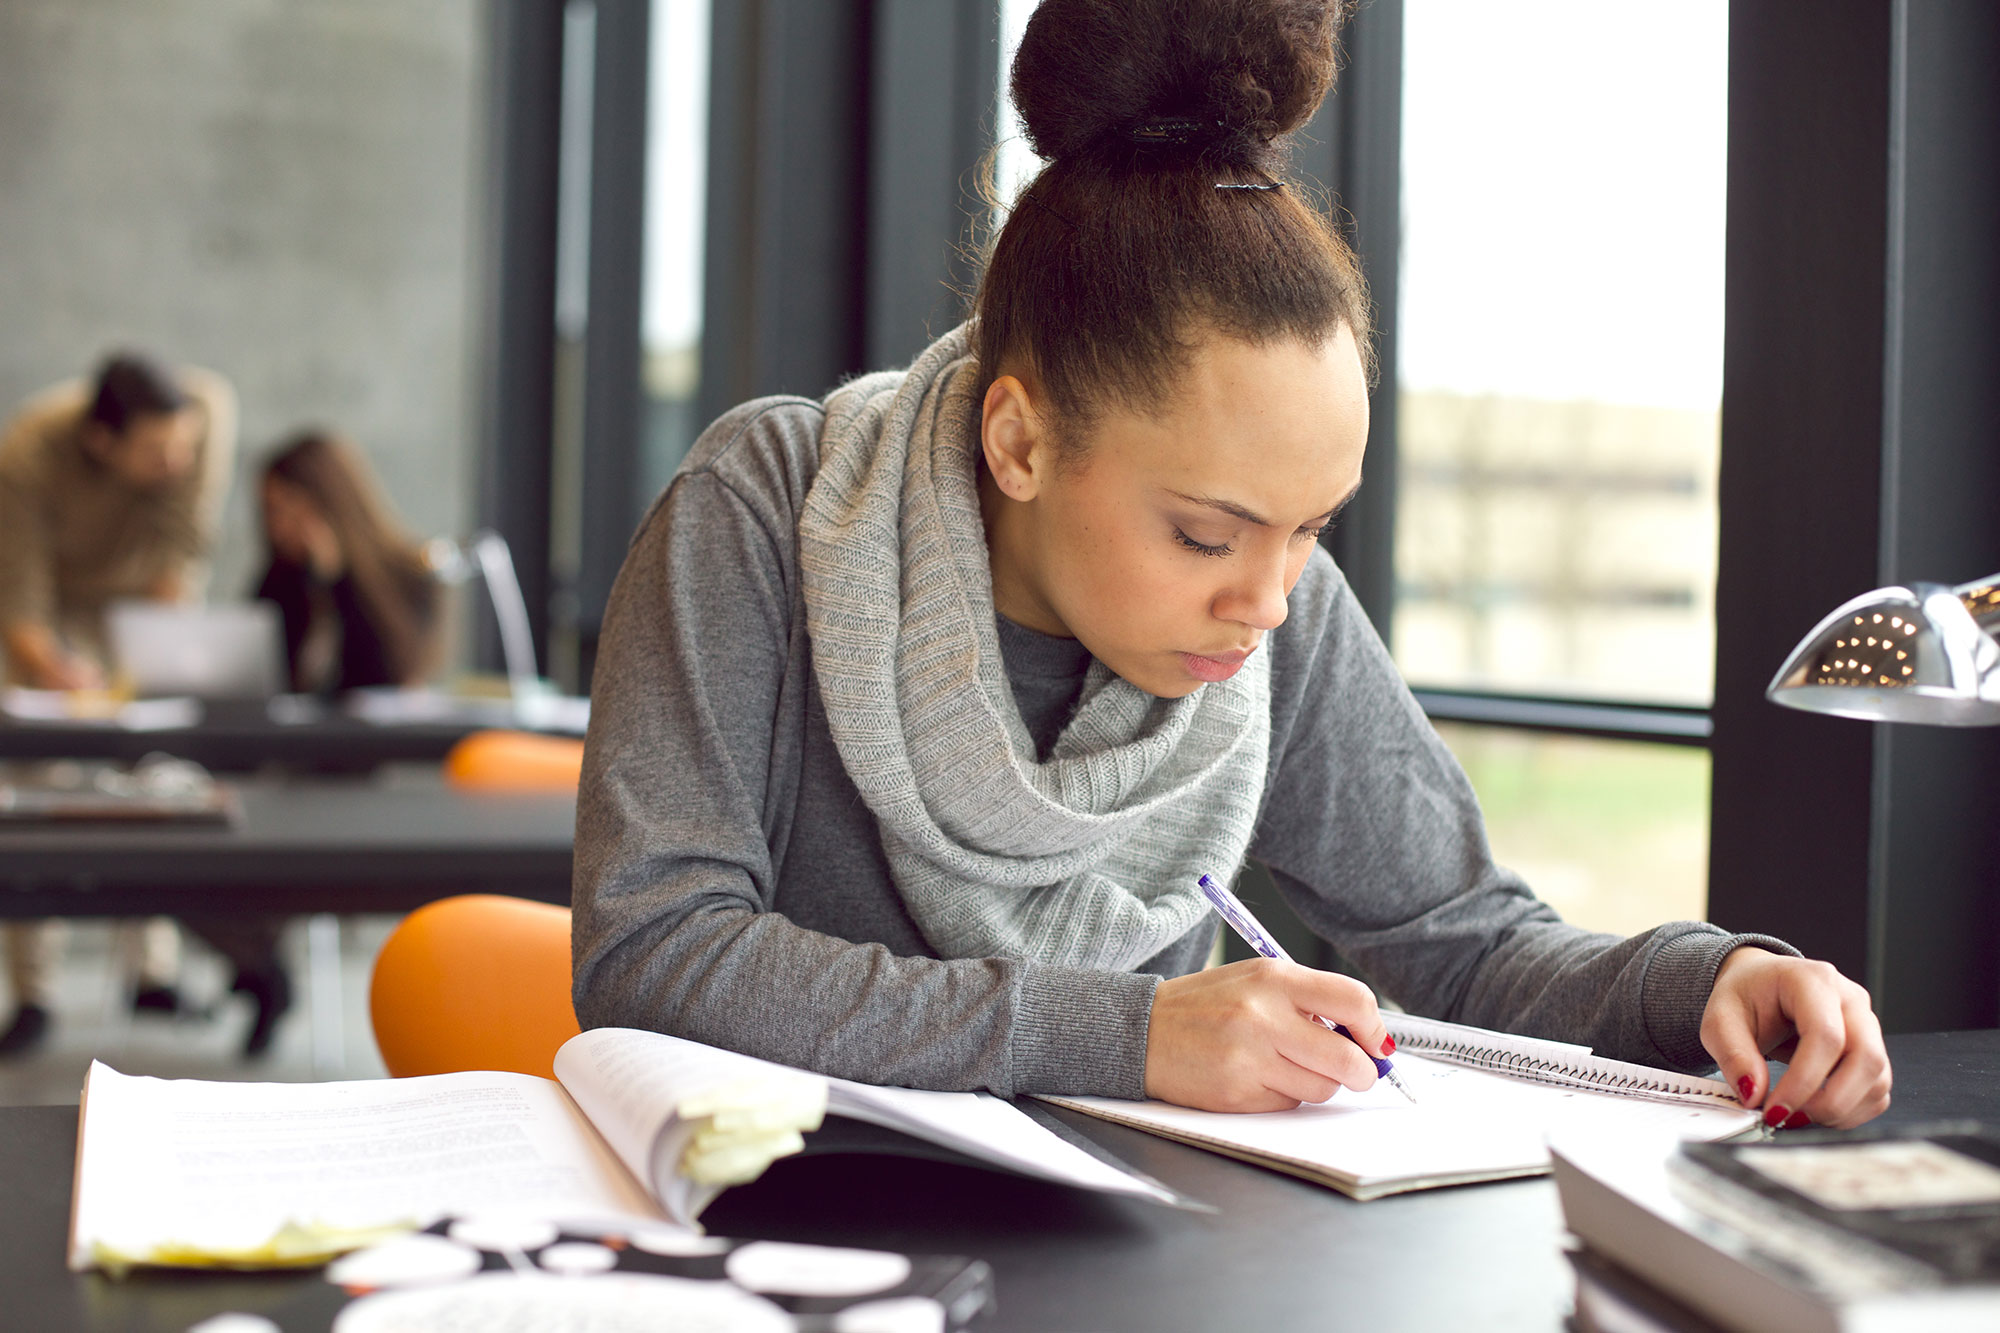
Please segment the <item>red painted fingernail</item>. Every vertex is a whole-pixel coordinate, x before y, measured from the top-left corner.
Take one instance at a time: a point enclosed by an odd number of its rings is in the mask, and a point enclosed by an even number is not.
[[[1738,1079],[1737,1084],[1740,1100],[1746,1104],[1750,1101],[1754,1090],[1754,1084],[1751,1076],[1745,1075]]]
[[[1765,1125],[1771,1128],[1780,1128],[1792,1114],[1789,1109],[1780,1104],[1773,1104],[1767,1110],[1763,1118]]]
[[[1385,1036],[1382,1046],[1382,1055],[1386,1057],[1394,1053],[1396,1046],[1393,1036]]]
[[[1807,1114],[1802,1111],[1793,1114],[1784,1123],[1783,1128],[1789,1130],[1810,1127],[1813,1123]]]

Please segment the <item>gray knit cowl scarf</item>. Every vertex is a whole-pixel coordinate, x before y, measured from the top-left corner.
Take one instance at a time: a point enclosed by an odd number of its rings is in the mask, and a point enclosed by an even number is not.
[[[999,649],[987,546],[977,487],[979,432],[978,368],[962,326],[928,348],[909,369],[857,378],[827,398],[818,475],[807,495],[798,529],[811,652],[830,728],[845,767],[878,821],[893,880],[926,939],[942,958],[1009,957],[1085,968],[1131,970],[1204,921],[1207,909],[1194,881],[1201,873],[1232,877],[1248,848],[1266,774],[1270,721],[1268,653],[1255,652],[1235,676],[1173,701],[1150,696],[1093,661],[1075,711],[1046,760],[1040,762],[1012,694]]]

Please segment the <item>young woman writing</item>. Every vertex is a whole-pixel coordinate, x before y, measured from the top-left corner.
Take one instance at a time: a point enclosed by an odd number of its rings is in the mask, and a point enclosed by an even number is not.
[[[636,538],[606,614],[578,821],[574,987],[581,1021],[653,1028],[842,1076],[921,1087],[1148,1095],[1215,1110],[1275,1109],[1373,1083],[1370,1059],[1306,1015],[1342,1021],[1370,1053],[1387,1044],[1369,983],[1265,959],[1202,971],[1216,928],[1195,883],[1259,858],[1303,919],[1411,1011],[1590,1044],[1612,1056],[1689,1069],[1713,1065],[1772,1117],[1852,1125],[1886,1106],[1890,1071],[1865,991],[1775,940],[1682,921],[1625,940],[1569,927],[1489,856],[1475,800],[1317,539],[1361,483],[1367,424],[1367,302],[1351,252],[1284,181],[1284,136],[1311,115],[1334,72],[1336,6],[1273,0],[1046,0],[1028,26],[1011,84],[1033,145],[1049,160],[999,235],[970,320],[905,370],[860,378],[821,401],[770,398],[735,409],[706,432]],[[1775,1090],[1763,1054],[1783,1048],[1793,1063]]]

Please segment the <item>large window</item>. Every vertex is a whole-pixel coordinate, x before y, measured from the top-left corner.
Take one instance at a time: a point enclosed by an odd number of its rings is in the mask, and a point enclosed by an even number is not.
[[[1506,694],[1706,706],[1712,694],[1717,469],[1721,378],[1727,13],[1723,0],[1674,5],[1569,2],[1505,8],[1462,0],[1405,0],[1403,48],[1394,654],[1413,685]],[[1575,921],[1621,933],[1705,910],[1708,768],[1705,751],[1464,726],[1443,726],[1481,795],[1495,852]]]
[[[1712,691],[1715,492],[1722,358],[1726,40],[1724,3],[1602,5],[1591,0],[1508,7],[1454,0],[1410,0],[1405,7],[1402,170],[1403,218],[1398,364],[1400,493],[1394,650],[1417,684],[1706,705]]]
[[[993,173],[996,194],[1003,203],[1011,203],[1044,164],[1028,144],[1020,119],[1009,94],[1009,75],[1011,64],[1029,18],[1039,0],[998,0],[1000,25],[998,95]]]
[[[702,426],[695,415],[701,343],[710,53],[710,0],[653,0],[647,145],[647,215],[642,318],[643,376],[647,405],[639,484],[648,497],[664,486]]]
[[[1517,872],[1568,921],[1625,936],[1671,920],[1703,918],[1708,851],[1709,759],[1705,749],[1590,738],[1459,723],[1438,723],[1438,731],[1463,764],[1478,793],[1497,860]]]

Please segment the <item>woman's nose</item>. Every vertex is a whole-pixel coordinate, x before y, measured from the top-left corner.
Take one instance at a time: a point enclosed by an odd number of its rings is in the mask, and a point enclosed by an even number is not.
[[[1287,617],[1290,574],[1289,561],[1282,557],[1246,562],[1243,578],[1226,590],[1215,609],[1216,616],[1267,632],[1280,626]]]

